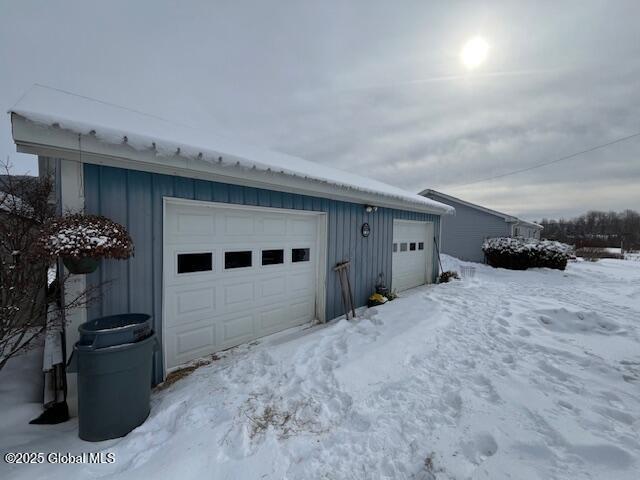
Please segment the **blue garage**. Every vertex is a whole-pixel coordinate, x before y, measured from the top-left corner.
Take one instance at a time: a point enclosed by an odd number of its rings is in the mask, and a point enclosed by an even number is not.
[[[19,151],[38,155],[41,174],[53,175],[56,185],[56,201],[60,208],[104,215],[126,226],[135,244],[135,256],[126,261],[104,260],[95,272],[78,279],[78,285],[101,284],[101,299],[69,319],[67,345],[73,345],[76,324],[98,316],[130,312],[150,313],[163,348],[155,357],[154,381],[161,382],[167,373],[194,359],[302,324],[327,321],[344,314],[338,277],[332,268],[339,262],[350,261],[349,277],[356,306],[365,305],[381,273],[393,289],[404,290],[434,281],[438,274],[437,249],[442,215],[452,213],[452,207],[380,182],[279,153],[261,150],[117,106],[42,87],[33,89],[11,110],[13,135]]]

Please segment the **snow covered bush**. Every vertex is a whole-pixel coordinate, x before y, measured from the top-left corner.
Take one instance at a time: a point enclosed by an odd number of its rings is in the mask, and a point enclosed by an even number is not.
[[[519,270],[524,270],[528,268],[543,267],[564,270],[572,250],[570,246],[560,242],[518,237],[499,237],[485,240],[482,248],[486,256],[488,262],[491,266]]]
[[[105,217],[96,215],[71,214],[55,219],[46,227],[40,240],[42,249],[51,257],[98,258],[126,259],[132,255],[134,250],[133,243],[126,229],[121,225]]]

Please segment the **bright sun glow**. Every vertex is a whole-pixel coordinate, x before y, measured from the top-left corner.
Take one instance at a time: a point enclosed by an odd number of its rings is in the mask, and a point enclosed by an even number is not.
[[[481,65],[486,60],[489,50],[489,45],[484,38],[477,36],[468,40],[464,45],[461,52],[460,57],[463,64],[467,69],[473,69]]]

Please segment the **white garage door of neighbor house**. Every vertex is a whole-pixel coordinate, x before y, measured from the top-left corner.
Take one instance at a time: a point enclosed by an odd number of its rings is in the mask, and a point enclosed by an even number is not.
[[[166,199],[165,204],[163,263],[164,281],[163,335],[165,367],[169,370],[191,360],[295,326],[303,324],[323,315],[323,303],[316,303],[324,276],[319,267],[325,247],[320,241],[324,227],[324,216],[315,212],[296,212],[289,210],[240,206],[234,207],[225,204]]]
[[[433,271],[433,246],[434,228],[433,223],[429,222],[394,220],[393,226],[392,281],[392,288],[398,291],[404,290],[431,282]]]

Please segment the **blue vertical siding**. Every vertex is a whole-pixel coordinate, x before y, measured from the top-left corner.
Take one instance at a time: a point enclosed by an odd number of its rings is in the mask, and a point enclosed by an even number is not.
[[[136,171],[127,171],[127,210],[128,230],[133,238],[153,239],[153,205],[151,192],[152,188],[152,176],[148,173]],[[128,274],[129,286],[127,294],[129,306],[129,311],[140,312],[153,312],[153,288],[138,288],[142,286],[147,285],[153,277],[153,250],[142,245],[128,262],[129,266]],[[129,293],[135,288],[135,296]]]
[[[483,242],[488,238],[506,236],[511,236],[511,224],[501,217],[440,196],[433,194],[428,197],[456,208],[456,216],[447,216],[442,222],[442,252],[463,260],[483,263],[485,259],[482,249]]]
[[[350,278],[356,305],[363,306],[374,289],[379,274],[383,272],[387,285],[391,280],[393,219],[430,221],[434,223],[436,239],[439,235],[440,216],[380,207],[375,213],[365,213],[364,205],[302,195],[124,169],[85,164],[85,208],[88,213],[102,214],[127,226],[135,245],[135,256],[126,261],[104,261],[96,272],[88,276],[89,284],[103,282],[100,299],[89,307],[89,318],[110,314],[136,311],[152,314],[156,332],[161,338],[162,312],[162,240],[163,196],[199,200],[327,212],[327,260],[326,319],[331,319],[344,314],[338,278],[333,268],[337,262],[351,260]],[[161,351],[155,358],[154,378],[157,383],[162,379]],[[361,227],[364,222],[370,223],[371,233],[367,239],[361,236]],[[437,274],[437,260],[434,256],[434,280]]]

